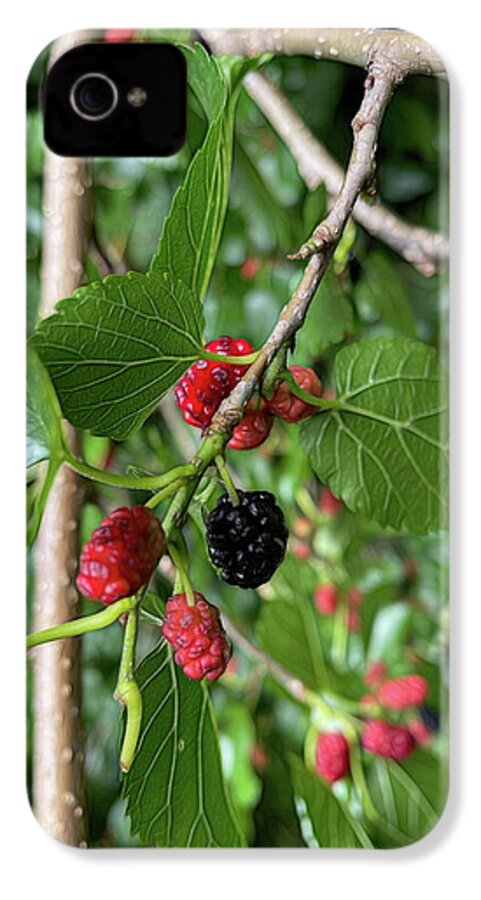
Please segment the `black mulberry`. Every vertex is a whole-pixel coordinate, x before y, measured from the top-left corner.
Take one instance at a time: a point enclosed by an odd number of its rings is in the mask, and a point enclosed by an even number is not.
[[[278,507],[274,495],[265,491],[244,492],[238,491],[239,504],[235,506],[227,494],[223,495],[207,518],[206,527],[207,544],[211,561],[220,571],[221,576],[227,583],[237,585],[242,588],[255,588],[269,581],[284,558],[288,535],[282,510]]]

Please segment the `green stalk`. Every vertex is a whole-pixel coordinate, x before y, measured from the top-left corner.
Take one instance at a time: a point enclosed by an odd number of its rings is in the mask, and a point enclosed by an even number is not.
[[[283,345],[276,354],[265,375],[262,385],[262,395],[268,399],[272,399],[277,382],[281,376],[283,378],[287,360],[288,349],[286,345]]]
[[[183,590],[187,597],[188,604],[191,606],[195,606],[195,599],[194,592],[188,573],[187,564],[177,546],[172,542],[168,544],[168,552],[176,569],[181,582]],[[176,593],[178,592],[176,588]]]
[[[117,684],[114,696],[117,701],[126,708],[126,722],[120,757],[120,770],[125,773],[129,771],[134,757],[140,732],[142,713],[142,697],[134,676],[135,658],[135,649],[138,621],[138,599],[134,608],[129,611],[126,618],[122,651]]]
[[[344,409],[343,404],[337,400],[328,400],[311,394],[301,389],[297,384],[291,373],[286,369],[279,374],[279,378],[287,383],[292,394],[293,394],[303,400],[307,404],[318,407],[319,409],[328,410]]]
[[[128,612],[134,608],[137,602],[135,597],[128,597],[120,600],[108,606],[101,612],[79,618],[32,634],[27,637],[27,650],[51,641],[78,636],[93,631],[101,629],[108,626],[118,619],[122,614]]]
[[[236,365],[245,365],[250,366],[257,358],[259,354],[259,350],[249,354],[238,356],[233,356],[221,354],[218,354],[205,350],[202,355],[203,358],[211,361]]]
[[[234,484],[224,458],[221,453],[215,457],[215,462],[222,480],[233,505],[238,507],[239,503],[239,498]]]
[[[189,478],[196,474],[196,467],[190,463],[175,467],[159,476],[129,476],[110,472],[94,467],[75,457],[68,448],[65,448],[65,461],[68,466],[79,474],[91,480],[112,486],[122,487],[127,489],[155,491],[165,487],[179,480]]]

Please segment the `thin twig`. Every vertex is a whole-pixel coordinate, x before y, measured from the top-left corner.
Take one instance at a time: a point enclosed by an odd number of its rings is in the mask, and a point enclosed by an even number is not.
[[[364,86],[364,93],[360,109],[351,123],[354,137],[351,154],[341,189],[328,215],[315,229],[310,240],[301,247],[295,258],[306,258],[313,252],[322,248],[325,244],[330,245],[342,232],[362,189],[368,188],[374,172],[376,150],[380,126],[387,106],[395,88],[400,80],[397,67],[386,61],[385,57],[376,53],[369,63]]]
[[[297,163],[300,174],[310,191],[315,190],[320,183],[324,183],[328,194],[334,198],[341,189],[344,174],[342,168],[313,134],[279,89],[265,76],[258,72],[251,72],[244,79],[245,88],[275,130],[284,141]],[[427,229],[406,223],[377,201],[372,205],[359,196],[353,208],[353,218],[372,235],[394,250],[426,276],[430,276],[443,269],[448,259],[449,247],[447,237]]]
[[[236,645],[249,657],[264,667],[287,692],[297,701],[309,706],[313,704],[315,695],[306,686],[302,681],[291,674],[267,654],[250,641],[248,637],[241,632],[223,612],[222,620],[226,630]],[[315,702],[318,706],[319,700],[316,696]]]
[[[209,434],[229,434],[242,417],[243,410],[267,368],[280,348],[289,342],[304,322],[310,305],[342,234],[356,200],[372,174],[379,129],[384,113],[398,79],[397,70],[376,57],[371,62],[365,82],[365,89],[360,109],[353,121],[354,138],[352,151],[342,187],[329,214],[316,229],[309,244],[299,252],[299,258],[311,256],[298,286],[283,310],[272,332],[253,363],[231,393],[221,404],[210,425]]]

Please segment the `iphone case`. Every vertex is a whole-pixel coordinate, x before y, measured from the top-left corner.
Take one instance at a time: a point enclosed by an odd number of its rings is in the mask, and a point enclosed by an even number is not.
[[[393,29],[246,30],[85,32],[60,38],[36,59],[28,80],[27,408],[28,416],[28,789],[34,816],[58,840],[76,847],[395,848],[415,843],[433,830],[445,805],[448,779],[447,448],[448,82],[437,52],[418,36]],[[83,158],[55,156],[44,144],[40,89],[50,62],[73,45],[92,42],[172,42],[183,48],[188,70],[188,133],[181,152],[166,158]]]

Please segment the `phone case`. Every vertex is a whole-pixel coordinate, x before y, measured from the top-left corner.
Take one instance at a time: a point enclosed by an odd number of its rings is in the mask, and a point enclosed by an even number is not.
[[[396,848],[417,842],[434,828],[445,806],[448,775],[447,446],[448,84],[442,61],[425,40],[397,29],[310,29],[85,32],[60,38],[36,59],[28,80],[27,362],[28,476],[28,790],[34,816],[55,839],[77,847]],[[83,158],[55,156],[44,143],[40,88],[50,62],[71,46],[94,41],[177,43],[187,57],[189,133],[181,152],[167,158]]]

